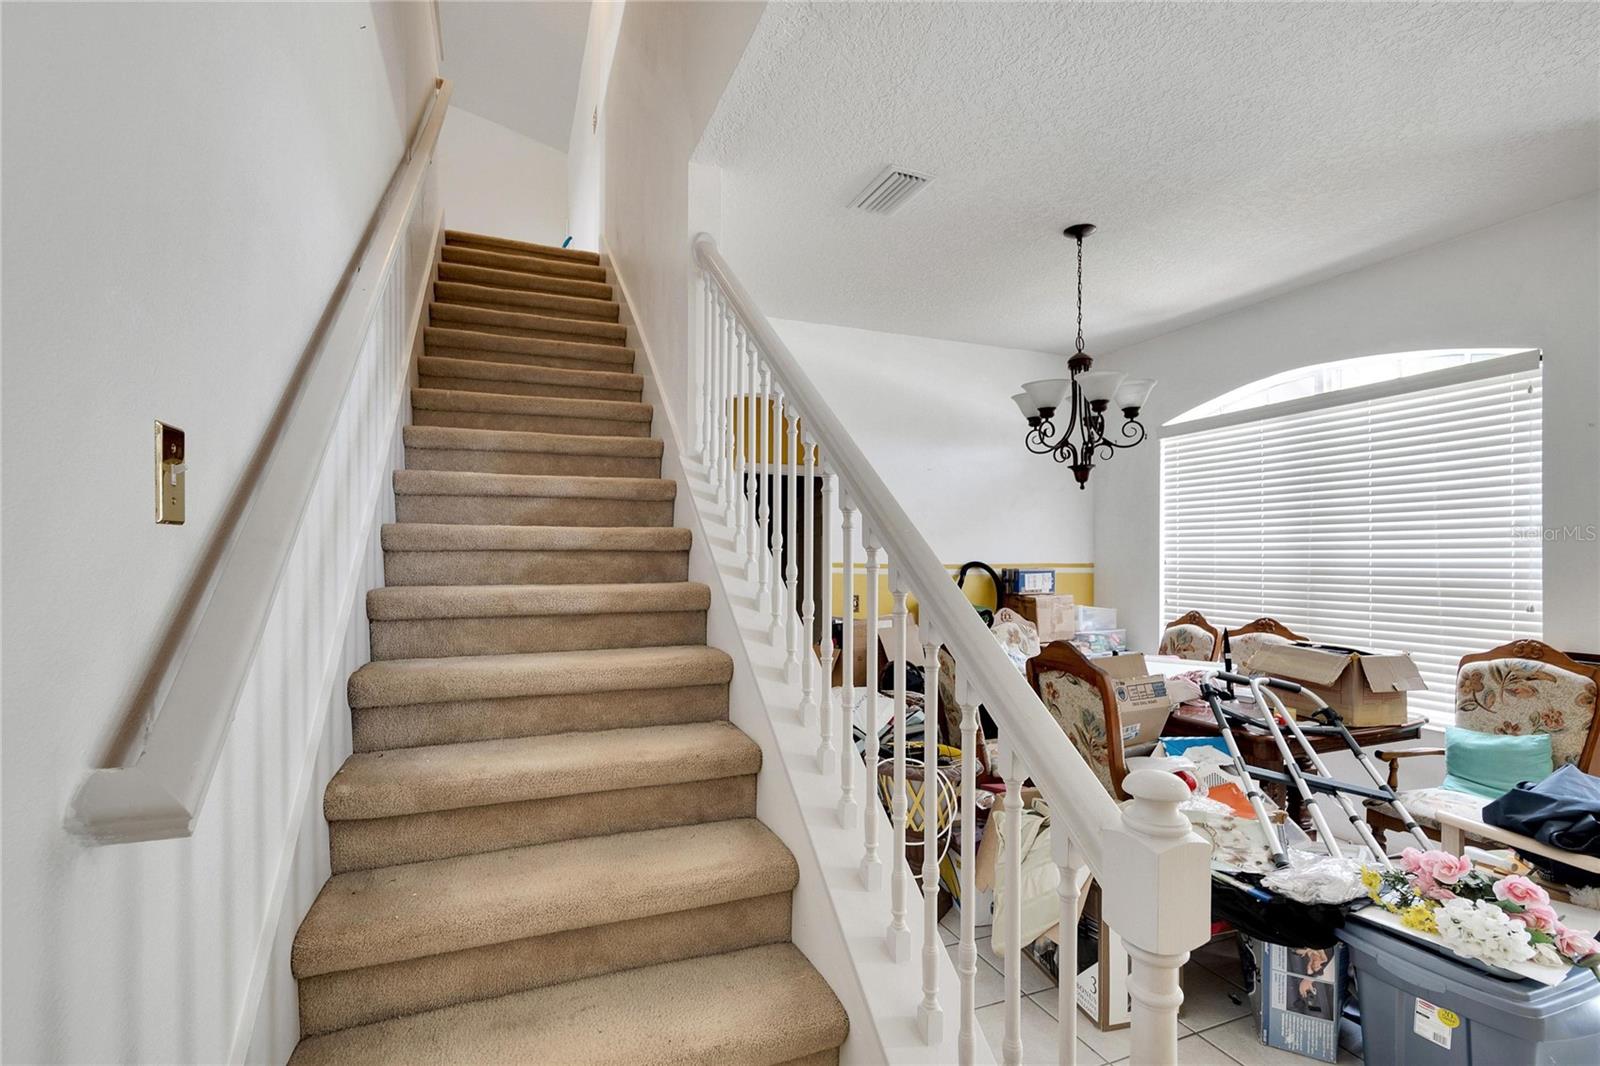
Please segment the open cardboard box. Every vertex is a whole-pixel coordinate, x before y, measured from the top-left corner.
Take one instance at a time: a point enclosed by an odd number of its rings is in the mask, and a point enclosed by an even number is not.
[[[1034,625],[1037,630],[1040,641],[1046,643],[1055,640],[1071,640],[1076,634],[1076,619],[1074,599],[1070,594],[1025,595],[1008,594],[1003,596],[1001,606],[1015,611]]]
[[[1297,711],[1314,711],[1322,701],[1335,709],[1350,727],[1403,724],[1407,718],[1407,691],[1426,690],[1426,685],[1409,655],[1405,652],[1369,651],[1306,643],[1264,645],[1251,659],[1252,672],[1297,682],[1314,695],[1279,693],[1285,704]]]
[[[1171,710],[1166,678],[1161,672],[1152,672],[1141,653],[1103,657],[1095,660],[1093,664],[1110,678],[1115,696],[1124,749],[1156,742]]]

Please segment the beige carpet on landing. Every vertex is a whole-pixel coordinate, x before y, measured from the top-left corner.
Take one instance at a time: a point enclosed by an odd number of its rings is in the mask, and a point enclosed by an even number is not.
[[[440,255],[402,470],[394,472],[397,521],[382,530],[386,586],[368,594],[372,658],[348,683],[355,750],[324,792],[334,872],[306,916],[292,945],[303,1035],[292,1064],[513,1063],[577,1066],[835,1064],[849,1025],[838,999],[789,939],[796,861],[755,816],[760,748],[727,721],[731,659],[704,644],[710,590],[688,580],[689,531],[672,526],[676,483],[660,478],[661,451],[606,272],[594,254],[450,231]]]

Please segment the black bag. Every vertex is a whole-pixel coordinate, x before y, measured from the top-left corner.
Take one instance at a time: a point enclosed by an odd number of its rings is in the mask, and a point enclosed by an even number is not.
[[[1522,782],[1509,792],[1485,806],[1481,819],[1488,824],[1530,837],[1552,847],[1600,858],[1600,780],[1569,763],[1538,782]],[[1581,886],[1600,886],[1600,877],[1553,860],[1530,855],[1524,857],[1549,878],[1568,885]]]

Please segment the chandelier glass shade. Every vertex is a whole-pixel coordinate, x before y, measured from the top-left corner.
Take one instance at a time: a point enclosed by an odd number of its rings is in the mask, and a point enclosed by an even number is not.
[[[1076,224],[1063,231],[1077,243],[1078,288],[1076,352],[1068,359],[1069,377],[1023,383],[1022,391],[1012,397],[1028,424],[1025,446],[1036,454],[1047,454],[1070,467],[1081,489],[1086,487],[1096,457],[1109,460],[1118,449],[1131,448],[1146,440],[1147,432],[1137,416],[1157,382],[1151,378],[1130,378],[1119,372],[1092,369],[1094,363],[1085,350],[1082,327],[1083,239],[1096,228],[1090,224]],[[1122,414],[1122,425],[1108,436],[1107,411],[1114,407]]]

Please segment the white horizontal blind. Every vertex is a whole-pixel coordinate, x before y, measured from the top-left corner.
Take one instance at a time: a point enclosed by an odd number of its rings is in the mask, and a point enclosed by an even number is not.
[[[1454,713],[1454,674],[1460,656],[1516,638],[1540,638],[1542,631],[1541,532],[1541,378],[1537,360],[1529,355],[1407,379],[1404,387],[1330,394],[1314,405],[1298,403],[1176,427],[1162,441],[1162,591],[1165,619],[1196,609],[1221,628],[1266,615],[1321,643],[1410,651],[1430,691],[1411,694],[1411,707],[1444,722]]]

